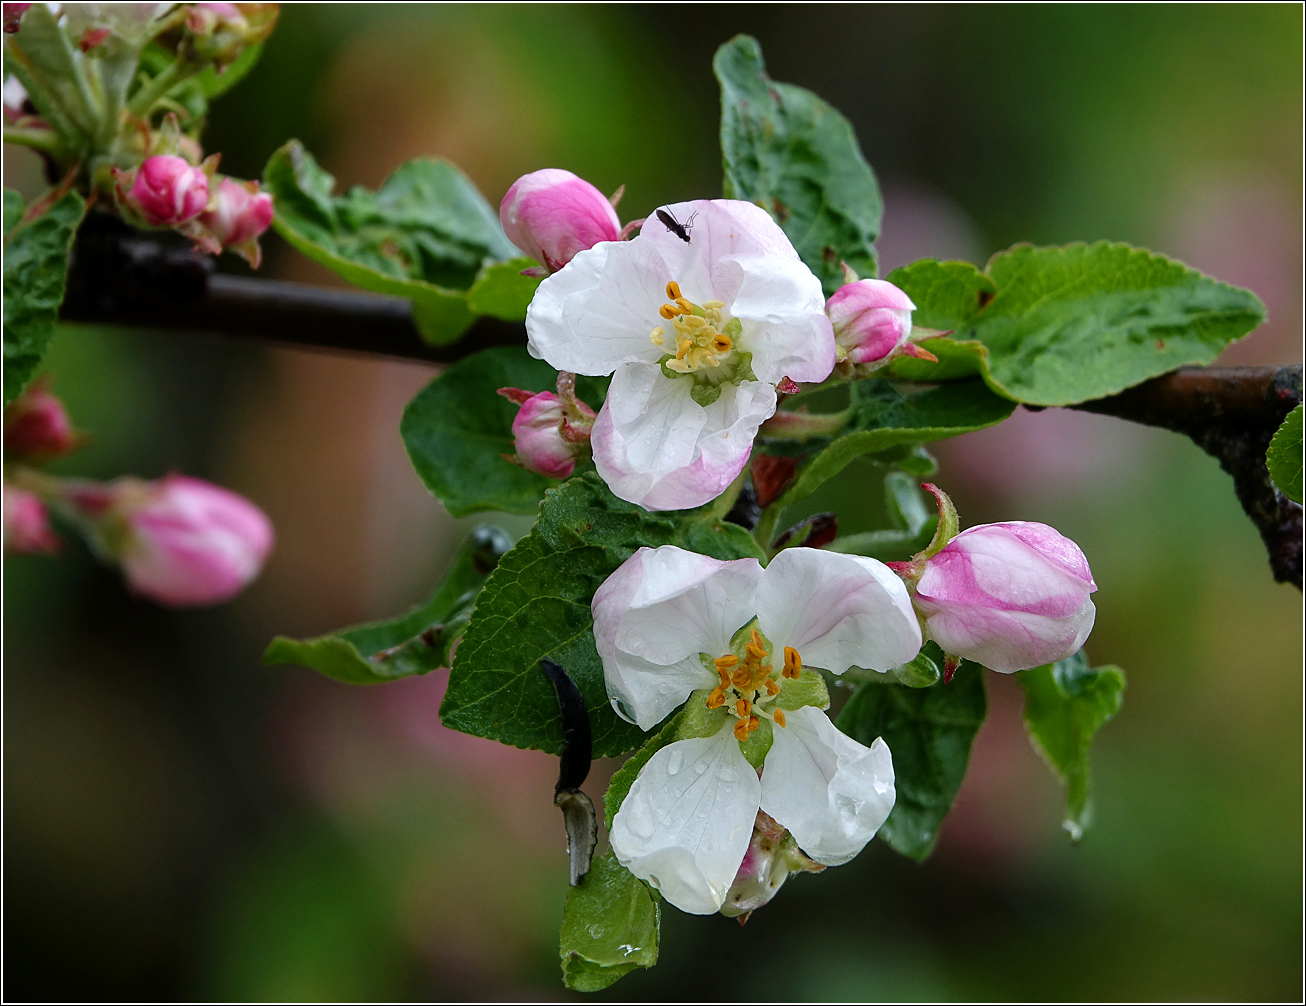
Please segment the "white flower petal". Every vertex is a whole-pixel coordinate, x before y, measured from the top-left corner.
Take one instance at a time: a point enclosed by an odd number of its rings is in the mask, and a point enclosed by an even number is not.
[[[761,570],[755,559],[721,561],[669,545],[657,549],[641,548],[599,586],[592,602],[596,646],[602,659],[609,698],[618,714],[648,730],[684,701],[693,690],[716,685],[718,678],[704,668],[697,654],[703,651],[716,656],[727,651],[732,633],[752,618],[752,598]]]
[[[675,906],[692,914],[711,914],[720,909],[749,844],[762,790],[755,771],[744,758],[728,724],[714,737],[677,741],[657,751],[640,772],[614,820],[609,840],[617,859],[637,877],[647,881]]]
[[[801,547],[782,550],[767,566],[758,585],[755,605],[761,628],[777,647],[790,646],[798,651],[804,664],[842,674],[850,665],[883,671],[912,660],[922,645],[920,628],[904,584],[886,565],[874,559]]]
[[[691,396],[692,378],[666,378],[659,367],[627,363],[618,368],[592,432],[591,441],[596,469],[616,496],[652,510],[682,509],[702,505],[719,495],[733,481],[746,462],[758,427],[776,411],[776,393],[772,386],[755,381],[723,386],[719,398],[707,407],[700,406]]]
[[[883,739],[878,739],[868,748],[845,735],[819,710],[810,706],[787,713],[787,726],[774,729],[774,744],[766,756],[761,781],[761,809],[790,831],[805,854],[827,866],[843,864],[856,856],[884,823],[895,803],[894,777],[891,754]]]
[[[824,296],[820,281],[803,263],[778,257],[760,258],[739,261],[744,276],[729,311],[742,322],[741,347],[752,354],[752,371],[762,381],[777,383],[786,376],[796,381],[814,383],[822,381],[832,372],[836,357],[836,343],[832,327],[824,309]]]
[[[528,309],[526,322],[529,352],[559,370],[595,376],[612,373],[620,364],[639,361],[655,363],[665,352],[650,341],[650,331],[662,321],[658,309],[666,301],[665,288],[671,275],[654,246],[646,242],[602,242],[577,254],[564,268],[542,281]]]

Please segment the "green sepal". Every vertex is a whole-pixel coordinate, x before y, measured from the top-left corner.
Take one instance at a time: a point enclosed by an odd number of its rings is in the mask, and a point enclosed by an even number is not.
[[[3,196],[4,248],[3,263],[3,307],[4,401],[7,405],[23,392],[37,371],[52,338],[66,286],[70,249],[85,211],[85,201],[75,192],[70,192],[51,205],[36,219],[23,224],[24,201],[17,192],[5,188]],[[30,14],[44,8],[32,7]]]
[[[823,676],[814,670],[804,667],[796,679],[784,678],[780,679],[780,691],[774,702],[775,707],[788,711],[796,710],[805,706],[814,706],[822,710],[828,709],[830,705],[829,693]]]
[[[774,740],[772,725],[768,719],[759,716],[759,722],[756,728],[750,732],[745,740],[739,743],[741,752],[750,765],[756,770],[762,769],[766,756],[771,748]]]
[[[339,681],[362,684],[380,683],[427,672],[448,664],[450,648],[468,623],[477,594],[501,556],[511,547],[511,539],[499,529],[483,526],[477,528],[455,555],[441,584],[426,602],[402,617],[358,626],[308,640],[278,636],[269,644],[262,658],[265,664],[297,664],[309,667]]]
[[[890,376],[913,381],[947,381],[970,373],[978,374],[994,391],[1014,401],[1045,406],[1063,406],[1108,396],[1184,365],[1211,363],[1230,342],[1247,334],[1264,320],[1265,308],[1253,292],[1218,282],[1175,260],[1121,243],[1102,242],[1051,247],[1019,245],[993,256],[983,271],[968,263],[925,260],[895,270],[888,278],[916,303],[913,324],[952,332],[952,345],[945,340],[925,340],[920,344],[940,357],[938,365],[911,358],[893,362]]]
[[[964,778],[973,740],[985,717],[987,706],[981,667],[966,660],[949,683],[919,689],[879,680],[864,683],[851,697],[835,722],[838,728],[867,747],[881,736],[892,751],[897,802],[877,836],[897,852],[923,862],[934,849],[941,823],[950,808]],[[928,643],[931,659],[942,660],[942,655],[935,644]]]
[[[894,668],[889,672],[898,683],[910,688],[925,688],[935,686],[941,679],[941,672],[939,666],[923,649],[912,661]]]
[[[592,992],[604,989],[634,969],[653,967],[658,957],[660,917],[660,896],[618,863],[611,851],[592,861],[591,868],[578,885],[568,890],[559,940],[559,946],[564,985],[575,991]]]
[[[1074,841],[1079,841],[1092,819],[1089,750],[1094,734],[1120,710],[1125,682],[1123,672],[1116,666],[1091,668],[1082,650],[1068,659],[1018,673],[1026,697],[1024,719],[1031,743],[1067,790],[1066,816],[1062,825]]]
[[[1270,442],[1266,457],[1267,470],[1274,483],[1285,496],[1300,504],[1303,499],[1303,405],[1299,404],[1288,414]]]

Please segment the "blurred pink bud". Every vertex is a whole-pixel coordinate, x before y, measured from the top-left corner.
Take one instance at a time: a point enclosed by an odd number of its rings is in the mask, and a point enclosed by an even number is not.
[[[1000,672],[1009,673],[1064,659],[1078,651],[1094,626],[1095,608],[1088,595],[1097,590],[1087,560],[1077,545],[1044,523],[1009,522],[972,527],[960,533],[936,554],[927,559],[912,594],[918,611],[924,616],[927,635],[937,641],[947,654],[969,659]]]
[[[520,177],[506,193],[500,208],[500,221],[509,240],[524,253],[542,263],[552,272],[560,270],[579,252],[601,242],[620,240],[622,233],[620,221],[609,199],[590,183],[563,169],[542,169]]]
[[[111,33],[110,27],[88,27],[83,33],[78,43],[79,49],[83,52],[88,52],[102,44]]]
[[[742,925],[755,909],[768,904],[793,872],[819,872],[826,868],[805,855],[787,830],[763,811],[759,809],[750,841],[739,869],[719,912],[727,917],[738,917]]]
[[[175,226],[191,220],[203,212],[209,200],[208,177],[202,169],[194,166],[179,156],[163,154],[149,157],[136,170],[128,191],[124,195],[121,175],[118,188],[121,201],[139,212],[152,226]]]
[[[261,192],[258,181],[241,182],[224,176],[219,183],[210,206],[198,219],[219,246],[233,250],[245,257],[252,267],[257,269],[261,261],[261,250],[257,239],[270,226],[273,216],[273,205],[271,195]]]
[[[2,7],[3,33],[16,33],[19,29],[22,16],[32,5],[31,3],[4,3]]]
[[[151,483],[126,476],[107,486],[108,508],[102,494],[69,495],[68,501],[111,530],[103,536],[134,590],[161,603],[177,607],[216,604],[230,599],[258,575],[274,543],[274,530],[266,515],[255,505],[235,493],[205,481],[178,475],[170,475]]]
[[[579,417],[568,417],[564,402],[558,395],[547,391],[535,394],[512,388],[499,389],[499,394],[521,405],[512,425],[516,454],[510,459],[530,471],[555,479],[565,479],[571,475],[578,457],[586,453],[594,414],[584,403],[573,398]]]
[[[17,554],[56,554],[61,546],[61,541],[51,528],[45,504],[34,492],[5,483],[3,491],[3,525],[5,550]]]
[[[3,436],[5,455],[47,461],[66,453],[78,446],[78,439],[66,410],[60,399],[38,383],[5,408]]]
[[[876,362],[883,359],[906,342],[911,333],[912,325],[911,315],[916,307],[904,292],[885,280],[865,279],[845,284],[828,299],[825,308],[834,330],[839,356],[856,364]]]

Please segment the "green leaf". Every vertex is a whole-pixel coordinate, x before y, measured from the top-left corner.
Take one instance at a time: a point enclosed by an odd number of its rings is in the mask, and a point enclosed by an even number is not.
[[[1270,442],[1266,458],[1267,468],[1271,478],[1284,495],[1296,502],[1301,503],[1303,498],[1303,407],[1300,403],[1288,414]]]
[[[560,753],[564,735],[555,695],[538,664],[547,655],[563,666],[575,682],[590,714],[594,757],[614,756],[637,747],[647,735],[618,717],[608,701],[601,663],[594,645],[590,602],[596,588],[639,547],[675,544],[689,549],[691,540],[717,559],[735,559],[754,552],[741,548],[747,532],[689,512],[653,514],[613,496],[593,471],[547,491],[534,528],[502,560],[483,588],[455,658],[448,689],[440,713],[445,726],[516,746]]]
[[[771,81],[766,74],[760,47],[754,39],[741,34],[718,48],[713,65],[722,93],[721,144],[725,171],[724,190],[726,197],[753,201],[773,214],[804,261],[821,280],[828,296],[843,284],[842,261],[867,277],[877,273],[873,243],[880,229],[882,206],[875,175],[862,154],[849,121],[827,103],[804,88]]]
[[[4,64],[6,76],[12,72],[17,76],[41,117],[69,143],[83,146],[96,125],[96,115],[83,98],[83,92],[77,85],[85,58],[70,42],[58,22],[58,17],[42,4],[34,4],[23,16],[21,31],[6,35],[4,41]]]
[[[1252,292],[1211,279],[1177,261],[1121,243],[1102,242],[1051,247],[1017,246],[993,256],[983,272],[966,263],[923,261],[895,270],[888,279],[904,290],[917,306],[915,324],[953,331],[957,343],[937,365],[901,360],[892,367],[893,375],[914,380],[945,380],[974,368],[995,391],[1014,400],[1037,405],[1069,405],[1110,395],[1181,366],[1210,363],[1231,342],[1245,335],[1264,320],[1264,306]],[[922,343],[939,355],[933,340]]]
[[[4,190],[3,319],[4,379],[4,399],[6,406],[22,392],[36,372],[52,337],[59,308],[64,298],[70,248],[86,207],[82,197],[73,191],[65,195],[32,222],[21,223],[23,200],[16,192]]]
[[[487,349],[458,361],[426,385],[407,405],[399,429],[414,468],[426,486],[456,518],[484,510],[534,515],[547,488],[557,482],[524,469],[502,457],[515,452],[511,427],[519,407],[495,393],[499,387],[515,387],[531,391],[552,390],[558,374],[545,362],[531,358],[525,346],[504,346]],[[578,395],[597,411],[606,393],[607,379],[577,377]]]
[[[300,664],[347,683],[369,684],[390,681],[447,666],[450,649],[468,622],[477,594],[501,556],[511,547],[511,540],[499,529],[483,526],[477,528],[456,554],[441,584],[425,603],[397,619],[367,624],[304,641],[278,636],[268,646],[262,658],[265,664]]]
[[[617,862],[613,854],[609,852],[593,860],[590,870],[578,885],[568,891],[560,935],[560,953],[564,983],[570,989],[586,992],[597,991],[607,987],[634,969],[651,967],[657,962],[660,919],[660,897]]]
[[[356,186],[343,196],[333,197],[334,178],[321,169],[299,141],[292,140],[273,154],[264,170],[264,183],[274,199],[276,229],[301,252],[364,289],[406,297],[413,302],[414,320],[426,341],[438,344],[454,341],[475,319],[466,294],[485,266],[520,256],[504,235],[494,211],[467,177],[448,161],[420,158],[398,168],[375,193]]]
[[[964,779],[972,742],[986,715],[986,699],[981,667],[964,661],[951,682],[918,689],[895,683],[867,682],[849,699],[835,724],[854,739],[868,746],[881,736],[892,752],[896,793],[896,805],[878,835],[899,853],[922,862],[933,850],[942,823]],[[927,644],[936,654],[937,646]]]
[[[994,394],[980,380],[965,381],[927,390],[901,393],[885,380],[872,379],[857,382],[851,386],[852,412],[848,425],[852,430],[836,438],[807,464],[777,504],[782,509],[806,498],[858,456],[885,451],[896,446],[940,440],[994,425],[1007,418],[1016,407],[1013,403]]]
[[[521,275],[523,270],[537,265],[530,258],[519,257],[512,260],[483,267],[467,294],[468,305],[476,315],[486,315],[509,321],[520,321],[525,319],[527,309],[542,278]]]
[[[1020,682],[1026,694],[1025,723],[1032,744],[1067,790],[1067,812],[1063,826],[1076,842],[1091,821],[1089,747],[1094,734],[1120,710],[1125,682],[1123,672],[1116,666],[1090,668],[1082,650],[1070,658],[1019,673]]]

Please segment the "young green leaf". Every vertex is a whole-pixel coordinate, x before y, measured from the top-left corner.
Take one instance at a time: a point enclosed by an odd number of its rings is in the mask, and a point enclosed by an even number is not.
[[[647,736],[635,726],[619,719],[608,701],[601,662],[595,648],[590,602],[597,587],[639,547],[675,544],[729,560],[756,553],[745,530],[688,512],[653,514],[614,496],[593,471],[547,491],[534,528],[504,557],[483,588],[455,658],[448,689],[440,713],[445,726],[512,745],[559,753],[564,736],[555,696],[538,663],[546,655],[564,667],[580,691],[590,715],[594,757],[612,756],[636,748]]]
[[[4,195],[3,309],[4,399],[6,406],[20,394],[35,374],[53,335],[59,309],[65,293],[69,254],[75,234],[84,214],[85,204],[80,195],[72,191],[51,205],[42,215],[27,223],[21,223],[24,206],[20,194],[6,189]]]
[[[483,267],[467,294],[468,307],[477,315],[486,315],[509,321],[524,321],[527,309],[540,283],[541,278],[522,275],[522,271],[536,265],[530,258],[518,257],[506,262],[498,263]]]
[[[776,505],[783,508],[803,500],[858,456],[880,452],[902,445],[941,440],[996,424],[1007,418],[1015,408],[1015,404],[994,394],[980,381],[974,379],[927,390],[904,393],[898,391],[886,380],[873,379],[857,382],[851,386],[852,412],[845,432],[809,461]]]
[[[488,510],[534,515],[547,488],[556,482],[517,466],[503,457],[514,453],[512,426],[519,407],[495,393],[500,387],[515,387],[531,391],[553,390],[558,374],[547,364],[531,357],[524,346],[504,346],[487,349],[458,361],[426,385],[406,407],[399,430],[417,475],[455,517]],[[578,396],[597,411],[606,395],[607,378],[577,377]]]
[[[564,984],[575,991],[594,992],[607,987],[634,969],[651,967],[657,962],[660,919],[660,897],[617,862],[614,855],[610,852],[593,860],[591,868],[579,885],[568,890],[560,936],[560,953]]]
[[[766,74],[760,47],[755,39],[741,34],[718,48],[713,65],[722,90],[721,144],[725,171],[724,190],[726,197],[753,201],[773,214],[804,261],[822,280],[827,296],[843,285],[842,261],[864,276],[875,276],[876,260],[873,245],[880,227],[882,208],[876,177],[862,154],[850,123],[837,111],[807,89],[773,81]]]
[[[358,626],[308,640],[297,640],[282,636],[275,637],[262,656],[265,664],[300,664],[343,682],[362,684],[380,683],[430,671],[448,664],[450,649],[468,622],[478,592],[502,555],[511,547],[511,540],[499,529],[481,525],[458,550],[440,586],[423,605],[396,619]]]
[[[485,266],[520,256],[507,239],[492,208],[467,177],[447,161],[421,158],[399,167],[375,193],[356,186],[342,196],[332,196],[336,180],[322,169],[298,141],[292,140],[273,154],[264,170],[264,183],[274,199],[276,229],[301,252],[364,289],[406,297],[413,302],[414,320],[426,340],[438,344],[454,341],[475,319],[466,294]]]
[[[1270,442],[1266,459],[1267,467],[1271,478],[1284,495],[1296,502],[1301,503],[1303,499],[1303,406],[1299,404],[1288,414]]]
[[[950,808],[964,778],[973,740],[985,717],[987,708],[981,667],[964,661],[950,683],[918,688],[893,683],[867,682],[850,698],[835,723],[847,735],[868,746],[882,736],[893,756],[896,798],[893,810],[878,836],[898,852],[922,862],[934,849],[941,823]],[[942,655],[933,643],[926,646],[941,664]]]
[[[953,341],[927,340],[922,344],[941,359],[937,365],[906,359],[892,365],[891,374],[907,380],[950,380],[976,371],[995,391],[1015,401],[1040,405],[1068,405],[1110,395],[1180,366],[1210,363],[1229,343],[1245,335],[1264,320],[1264,307],[1252,292],[1218,282],[1174,260],[1124,244],[1101,242],[1053,247],[1016,246],[993,257],[983,272],[967,263],[923,261],[895,270],[888,279],[904,290],[917,306],[915,324],[953,331]]]
[[[1019,672],[1020,682],[1026,694],[1025,723],[1032,744],[1067,790],[1067,808],[1064,828],[1076,842],[1091,821],[1089,747],[1094,734],[1120,710],[1125,682],[1123,672],[1116,666],[1090,668],[1082,650],[1073,656],[1057,663]]]

